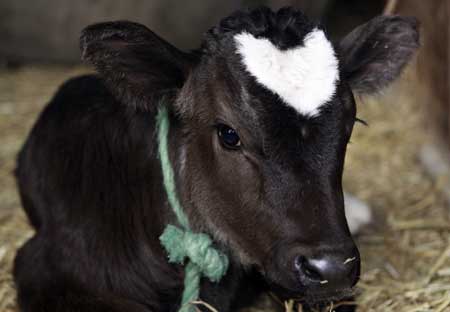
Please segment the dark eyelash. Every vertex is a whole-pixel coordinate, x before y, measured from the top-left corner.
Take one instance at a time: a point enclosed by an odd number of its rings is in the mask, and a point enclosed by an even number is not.
[[[364,120],[357,117],[355,119],[355,122],[358,122],[362,124],[367,127],[370,125]]]

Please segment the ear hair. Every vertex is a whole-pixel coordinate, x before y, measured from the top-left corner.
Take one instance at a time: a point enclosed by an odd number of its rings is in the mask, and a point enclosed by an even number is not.
[[[118,21],[95,24],[83,29],[80,39],[80,46],[82,53],[82,59],[92,64],[100,74],[110,90],[120,102],[138,108],[147,110],[151,108],[152,104],[160,96],[174,91],[182,86],[192,64],[193,58],[190,54],[180,51],[142,25],[126,21]]]
[[[364,24],[356,28],[345,37],[338,45],[338,51],[340,58],[341,69],[344,78],[348,81],[355,92],[366,94],[372,94],[377,92],[386,87],[398,77],[405,66],[409,62],[419,46],[419,24],[416,18],[411,17],[391,16],[379,16]]]

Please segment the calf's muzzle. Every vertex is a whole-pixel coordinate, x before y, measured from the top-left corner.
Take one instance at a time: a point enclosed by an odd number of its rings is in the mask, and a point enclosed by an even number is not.
[[[291,243],[278,246],[275,255],[272,268],[276,273],[269,274],[275,287],[275,291],[280,286],[292,296],[297,297],[313,298],[312,300],[322,301],[342,299],[351,294],[351,289],[358,282],[360,273],[360,255],[358,250],[352,239],[348,237],[348,241],[341,243],[312,246],[299,243]]]

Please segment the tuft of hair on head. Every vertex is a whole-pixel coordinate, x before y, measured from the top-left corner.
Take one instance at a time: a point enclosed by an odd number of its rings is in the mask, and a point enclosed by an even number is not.
[[[207,51],[214,51],[221,48],[227,49],[228,45],[235,35],[244,32],[248,33],[257,38],[267,38],[282,51],[296,46],[301,43],[303,38],[317,26],[312,22],[300,11],[291,7],[284,7],[275,12],[266,7],[260,7],[255,9],[240,10],[221,20],[218,25],[210,29],[206,34],[203,49]]]

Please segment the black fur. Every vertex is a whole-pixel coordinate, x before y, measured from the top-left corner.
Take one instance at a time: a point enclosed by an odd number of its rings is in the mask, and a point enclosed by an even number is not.
[[[386,29],[406,41],[404,33],[415,33],[415,25],[406,23],[394,28],[402,18],[375,20],[370,34],[352,33],[339,47],[343,74],[335,96],[315,119],[301,116],[273,93],[261,86],[245,71],[235,50],[233,35],[245,30],[259,37],[267,37],[282,50],[301,45],[305,35],[315,27],[302,13],[288,8],[275,12],[262,8],[256,10],[237,12],[209,31],[200,49],[191,53],[181,52],[141,25],[124,21],[91,25],[82,32],[81,41],[82,57],[95,66],[101,76],[90,75],[72,79],[62,86],[40,116],[19,155],[16,174],[23,206],[37,233],[19,251],[15,261],[14,276],[18,291],[19,304],[23,312],[50,311],[174,311],[178,309],[183,279],[183,266],[169,264],[158,239],[165,226],[174,221],[161,181],[160,163],[156,156],[155,114],[159,105],[168,105],[171,112],[170,155],[175,170],[179,196],[194,230],[210,233],[219,248],[229,255],[231,264],[226,276],[217,284],[202,279],[200,298],[223,312],[234,311],[240,306],[250,304],[260,292],[270,288],[283,297],[298,296],[312,304],[348,295],[359,274],[359,258],[343,278],[320,287],[303,281],[293,262],[298,256],[343,258],[358,254],[347,227],[344,214],[341,182],[345,152],[355,119],[356,108],[349,85],[358,86],[357,81],[370,74],[375,56],[375,62],[389,62],[389,76],[375,69],[370,85],[383,86],[392,80],[406,62],[398,58],[399,53],[409,58],[417,45],[402,44],[398,47],[384,35]],[[243,145],[237,150],[227,150],[220,145],[216,128],[218,123],[228,123],[239,133]],[[373,37],[388,41],[391,53],[374,53],[368,44]],[[361,51],[351,48],[351,42],[361,42]],[[370,91],[374,88],[358,88]]]
[[[246,32],[251,34],[257,38],[267,38],[281,50],[285,50],[302,45],[305,35],[312,31],[314,27],[320,27],[310,21],[302,12],[288,8],[283,8],[276,12],[272,12],[269,8],[263,8],[249,11],[238,11],[228,17],[223,19],[218,25],[207,32],[203,47],[216,53],[216,43],[222,43],[229,44],[229,40],[235,35],[242,32]]]

